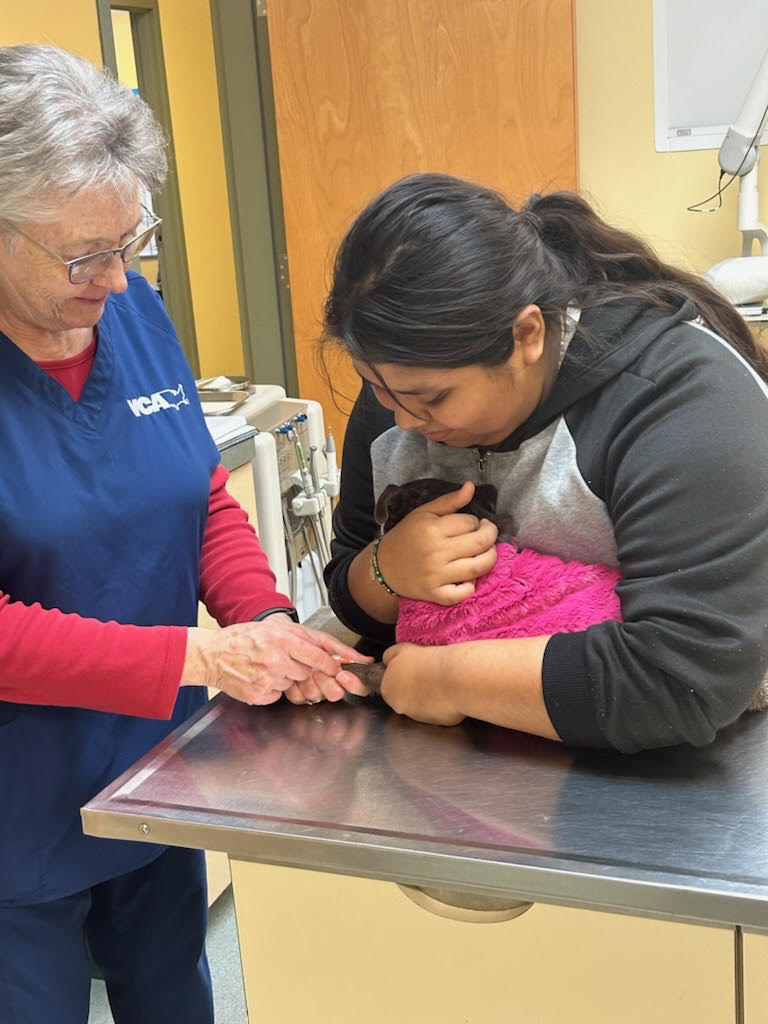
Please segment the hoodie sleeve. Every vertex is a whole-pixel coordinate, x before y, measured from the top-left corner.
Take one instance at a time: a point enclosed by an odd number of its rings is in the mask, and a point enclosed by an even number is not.
[[[575,746],[609,746],[627,752],[682,743],[704,745],[746,709],[768,669],[768,401],[765,384],[724,342],[705,330],[686,325],[661,341],[662,348],[597,396],[588,409],[569,418],[583,479],[604,500],[614,527],[622,578],[618,589],[625,622],[606,622],[580,633],[555,635],[548,644],[543,665],[544,698],[553,724],[564,741]]]
[[[376,399],[368,385],[364,385],[352,411],[344,438],[340,497],[333,516],[334,538],[331,545],[332,557],[324,572],[329,596],[329,602],[336,616],[350,629],[379,645],[388,645],[394,642],[394,626],[382,623],[370,617],[352,598],[346,582],[349,566],[358,553],[374,540],[378,531],[374,516],[373,474],[370,449],[374,439],[394,424],[393,416]]]

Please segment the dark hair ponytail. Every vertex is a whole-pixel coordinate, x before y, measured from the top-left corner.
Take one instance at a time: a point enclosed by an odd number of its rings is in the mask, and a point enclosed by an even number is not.
[[[326,302],[323,341],[338,340],[352,356],[364,362],[449,368],[474,364],[491,366],[503,364],[514,350],[513,323],[519,312],[531,303],[541,308],[549,333],[560,338],[568,305],[584,308],[630,299],[676,310],[690,299],[707,325],[726,340],[767,380],[768,356],[758,346],[744,320],[721,294],[699,277],[664,263],[645,241],[605,223],[582,197],[569,191],[531,197],[523,209],[514,210],[501,195],[485,187],[446,175],[418,174],[393,183],[364,209],[346,234],[336,257],[332,287]]]
[[[707,326],[731,344],[764,379],[768,379],[768,355],[757,343],[748,326],[733,305],[702,277],[664,262],[644,239],[605,223],[582,197],[575,193],[562,191],[530,198],[525,209],[538,219],[543,243],[554,251],[572,283],[573,305],[585,308],[623,299],[633,299],[675,310],[690,300]]]

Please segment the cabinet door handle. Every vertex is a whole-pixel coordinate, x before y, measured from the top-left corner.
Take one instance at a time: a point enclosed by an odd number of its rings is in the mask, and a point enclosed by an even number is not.
[[[494,897],[468,893],[441,887],[421,887],[397,883],[404,895],[423,909],[438,916],[454,920],[475,923],[494,923],[513,919],[522,915],[534,905],[529,902],[519,901],[506,897]]]

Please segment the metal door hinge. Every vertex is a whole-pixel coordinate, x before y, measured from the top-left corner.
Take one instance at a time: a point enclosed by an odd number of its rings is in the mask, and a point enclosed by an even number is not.
[[[290,282],[288,256],[284,253],[277,253],[277,265],[278,277],[280,285],[287,290],[290,290]]]

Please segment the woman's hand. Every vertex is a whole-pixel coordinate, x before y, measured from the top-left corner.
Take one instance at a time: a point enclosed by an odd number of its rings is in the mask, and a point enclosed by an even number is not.
[[[315,672],[305,680],[295,683],[285,691],[285,697],[293,703],[298,704],[317,703],[321,700],[336,702],[342,699],[346,693],[352,693],[358,696],[368,697],[370,693],[357,676],[347,670],[339,670],[333,678],[321,673]],[[370,658],[364,658],[356,652],[356,661],[371,662]]]
[[[389,586],[400,596],[449,606],[460,603],[474,592],[476,579],[490,571],[495,564],[497,556],[495,545],[498,533],[497,527],[489,521],[470,514],[456,512],[470,501],[474,492],[474,483],[466,482],[459,490],[439,497],[417,508],[383,536],[378,548],[377,559],[381,573]]]
[[[284,692],[290,691],[292,699],[299,703],[321,699],[338,700],[347,691],[364,696],[368,692],[357,677],[339,668],[339,661],[367,662],[371,660],[326,633],[294,623],[288,615],[274,614],[262,621],[235,625],[218,630],[192,628],[188,630],[187,651],[181,679],[182,685],[203,685],[216,688],[247,704],[264,705],[276,702]]]
[[[450,655],[451,647],[424,647],[407,643],[393,645],[384,652],[383,661],[387,667],[382,680],[381,696],[397,713],[425,723],[449,726],[459,724],[465,716],[456,706],[445,669],[445,661]]]
[[[561,740],[549,716],[543,694],[542,667],[549,636],[467,641],[445,646],[426,647],[405,643],[390,647],[384,654],[383,660],[386,666],[380,693],[393,710],[421,722],[453,726],[468,717],[554,740]]]

